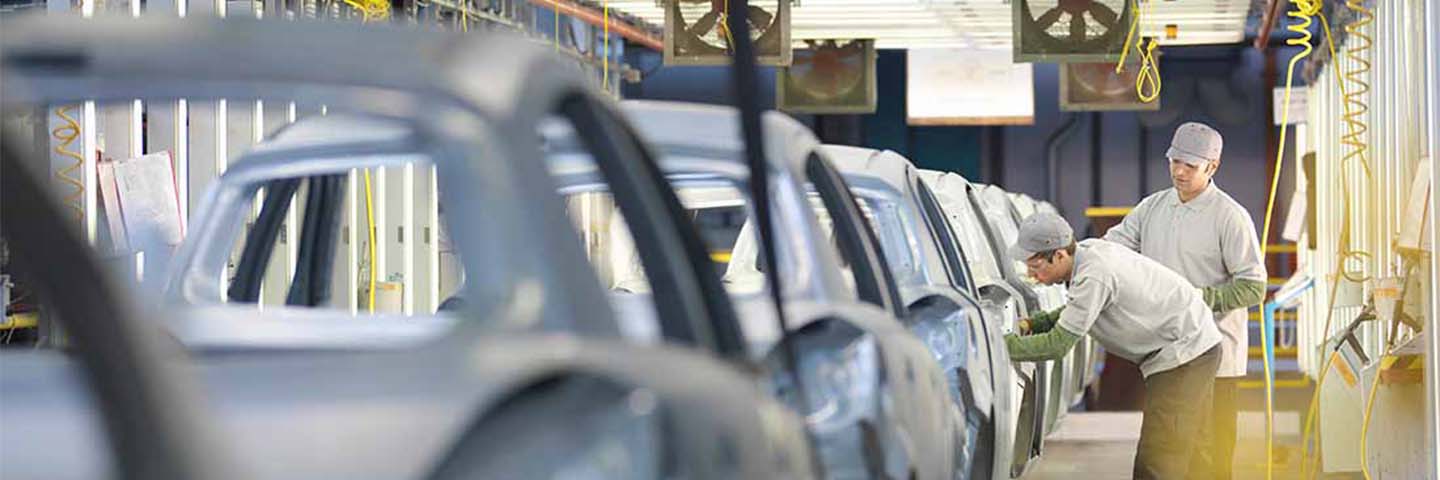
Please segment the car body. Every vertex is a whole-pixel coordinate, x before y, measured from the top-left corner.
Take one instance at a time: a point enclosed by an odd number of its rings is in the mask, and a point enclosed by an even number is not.
[[[791,379],[775,376],[772,384],[780,395],[805,414],[830,478],[953,478],[956,473],[957,414],[949,398],[945,376],[932,355],[896,316],[899,311],[883,258],[847,191],[826,161],[813,134],[793,119],[771,111],[763,115],[765,159],[769,167],[781,293],[787,322],[782,332],[775,319],[775,307],[768,294],[751,217],[738,115],[734,108],[689,104],[633,101],[622,103],[627,116],[656,153],[673,189],[696,217],[714,209],[730,209],[744,222],[729,238],[733,245],[710,245],[713,250],[724,250],[725,282],[736,302],[752,352],[763,357],[769,371],[778,368],[780,345],[794,345],[810,405],[800,405]],[[834,228],[826,230],[812,208],[808,184],[820,185]],[[594,181],[578,174],[564,181],[562,189],[579,194],[595,191]],[[839,249],[831,245],[830,232],[836,232]],[[570,147],[558,143],[551,148],[562,150]]]
[[[914,321],[914,327],[922,338],[932,338],[944,325],[926,325],[941,319],[963,324],[952,330],[963,340],[927,342],[951,374],[952,396],[965,399],[959,407],[967,411],[979,409],[984,415],[968,417],[978,442],[985,446],[977,452],[990,458],[982,459],[972,478],[1005,478],[1022,470],[1030,459],[1032,439],[1044,436],[1038,422],[1020,423],[1020,412],[1034,410],[1035,391],[1028,392],[1032,406],[1024,405],[1027,384],[1015,381],[1018,374],[1004,347],[1003,334],[1016,321],[1015,307],[1006,308],[1009,302],[977,301],[983,291],[991,297],[997,296],[992,283],[980,284],[971,272],[970,256],[989,255],[990,244],[967,244],[958,238],[962,234],[980,234],[971,223],[953,224],[917,167],[897,153],[856,147],[830,146],[824,147],[867,209]],[[1021,446],[1017,462],[1015,447],[1018,438]],[[943,359],[965,359],[952,365]],[[1027,388],[1034,390],[1041,386],[1031,383]]]
[[[650,274],[675,287],[656,292],[663,345],[628,340],[587,263],[544,166],[536,124],[551,115],[593,125],[597,118],[618,118],[612,107],[542,48],[504,36],[468,37],[344,24],[279,21],[41,17],[7,22],[0,43],[6,105],[53,105],[77,101],[272,99],[329,105],[332,115],[290,128],[232,165],[206,200],[190,240],[177,254],[169,303],[155,317],[181,317],[172,330],[181,341],[201,337],[183,363],[203,386],[209,415],[236,458],[241,478],[537,478],[570,475],[604,478],[810,478],[813,473],[801,419],[759,385],[747,366],[727,357],[719,331],[726,315],[717,281],[710,296],[693,267],[703,256],[674,218],[639,215]],[[241,214],[258,190],[301,179],[311,188],[354,169],[404,166],[419,158],[434,163],[444,203],[470,206],[448,224],[468,276],[463,292],[471,301],[445,319],[416,322],[398,342],[383,340],[385,316],[359,317],[302,303],[263,309],[227,303],[221,281]],[[127,460],[110,453],[77,364],[57,350],[5,352],[0,378],[0,438],[25,438],[0,450],[7,478],[101,478]],[[626,181],[664,185],[634,165],[648,161],[622,132],[594,130],[596,164]],[[623,203],[628,211],[662,210],[674,197],[646,194]],[[236,339],[215,328],[246,332]],[[249,322],[257,328],[234,329],[235,322]],[[366,59],[387,58],[383,67]]]

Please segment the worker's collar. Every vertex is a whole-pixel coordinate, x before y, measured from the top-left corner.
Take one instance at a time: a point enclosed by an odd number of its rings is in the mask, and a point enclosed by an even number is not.
[[[1075,273],[1080,267],[1082,261],[1088,261],[1090,246],[1082,242],[1077,243],[1075,253],[1072,257],[1072,262],[1070,274],[1064,283],[1067,289],[1071,288],[1075,277]]]
[[[1211,203],[1218,195],[1218,188],[1212,179],[1202,192],[1188,202],[1182,202],[1180,198],[1180,192],[1176,189],[1172,187],[1172,194],[1168,198],[1170,206],[1175,207],[1187,207],[1195,209],[1203,208]]]

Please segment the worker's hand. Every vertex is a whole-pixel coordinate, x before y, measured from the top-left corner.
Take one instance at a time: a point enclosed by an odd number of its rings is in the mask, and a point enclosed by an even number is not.
[[[1022,318],[1017,322],[1018,331],[1020,335],[1029,335],[1031,332],[1031,322],[1029,318]]]

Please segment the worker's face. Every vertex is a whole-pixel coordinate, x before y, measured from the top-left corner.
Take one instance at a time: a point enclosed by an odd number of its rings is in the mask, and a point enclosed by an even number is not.
[[[1026,261],[1027,273],[1038,282],[1047,285],[1063,283],[1069,279],[1074,260],[1066,250],[1059,250],[1047,258],[1047,254],[1037,254]]]
[[[1170,163],[1170,171],[1175,188],[1184,193],[1197,193],[1208,186],[1219,165],[1219,161],[1211,161],[1199,166],[1171,158]]]

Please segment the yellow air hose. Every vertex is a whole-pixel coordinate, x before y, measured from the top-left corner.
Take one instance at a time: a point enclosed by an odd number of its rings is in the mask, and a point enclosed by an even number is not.
[[[1117,75],[1123,72],[1125,63],[1132,41],[1141,61],[1141,69],[1136,78],[1136,88],[1137,96],[1145,103],[1153,102],[1159,97],[1162,84],[1158,66],[1153,53],[1158,47],[1158,43],[1154,38],[1149,39],[1149,43],[1143,46],[1144,38],[1134,42],[1142,18],[1141,9],[1138,4],[1140,0],[1136,0],[1131,4],[1132,14],[1132,20],[1115,71]]]
[[[1375,400],[1381,380],[1380,375],[1383,369],[1387,355],[1381,355],[1378,360],[1375,376],[1368,393],[1362,423],[1362,428],[1360,438],[1360,463],[1363,476],[1365,480],[1371,480],[1371,476],[1369,466],[1367,441],[1373,410]],[[1391,341],[1393,341],[1394,331],[1398,331],[1398,327],[1392,330]]]
[[[367,220],[368,242],[368,263],[369,267],[368,290],[368,312],[373,314],[375,310],[375,305],[377,274],[376,260],[377,256],[375,219],[373,208],[373,197],[370,172],[367,168],[364,172],[365,194],[365,201]]]
[[[79,122],[68,114],[76,107],[72,105],[55,108],[55,114],[66,123],[50,131],[55,140],[59,142],[53,149],[56,154],[72,159],[71,163],[57,172],[56,177],[71,187],[64,197],[64,205],[73,212],[74,218],[77,222],[84,222],[84,210],[83,199],[85,192],[85,185],[83,179],[76,177],[76,173],[82,169],[85,159],[84,155],[71,149],[72,144],[81,136],[82,128]]]
[[[1268,198],[1261,243],[1263,259],[1268,256],[1270,234],[1275,201],[1283,164],[1289,120],[1289,107],[1296,65],[1313,51],[1309,29],[1312,22],[1311,17],[1319,13],[1320,4],[1313,0],[1289,0],[1294,8],[1286,13],[1296,21],[1285,28],[1295,33],[1299,37],[1287,39],[1286,44],[1293,46],[1302,46],[1303,50],[1292,57],[1288,63],[1286,81],[1283,97],[1285,107],[1282,111],[1281,133],[1277,150],[1272,181]],[[1264,357],[1264,367],[1266,382],[1266,480],[1272,479],[1273,474],[1273,439],[1274,435],[1273,370],[1269,355]],[[1268,345],[1271,333],[1261,328],[1262,345]]]
[[[1351,43],[1346,54],[1359,65],[1342,76],[1328,20],[1323,14],[1319,15],[1331,56],[1336,86],[1343,99],[1344,115],[1347,131],[1340,142],[1348,148],[1341,162],[1341,198],[1343,202],[1341,224],[1335,270],[1332,281],[1326,318],[1321,334],[1328,334],[1332,323],[1339,283],[1342,278],[1356,283],[1368,280],[1364,275],[1352,272],[1345,266],[1349,259],[1363,260],[1371,257],[1368,252],[1351,250],[1351,213],[1348,171],[1345,167],[1349,161],[1360,161],[1368,180],[1371,173],[1366,158],[1368,147],[1362,136],[1369,129],[1362,116],[1369,109],[1363,96],[1369,92],[1369,85],[1359,76],[1368,72],[1372,65],[1359,54],[1369,49],[1373,41],[1360,29],[1372,22],[1373,15],[1360,4],[1351,0],[1346,6],[1357,12],[1357,20],[1346,26],[1346,31],[1358,39],[1359,44]],[[1324,355],[1317,381],[1307,413],[1302,440],[1304,451],[1302,467],[1302,478],[1309,478],[1320,472],[1319,455],[1311,456],[1311,444],[1318,451],[1320,443],[1317,427],[1320,396],[1326,378],[1331,368],[1334,355]],[[1359,83],[1360,90],[1346,90],[1346,81]]]
[[[1368,52],[1373,44],[1373,40],[1362,30],[1373,22],[1374,14],[1358,0],[1347,0],[1346,6],[1356,13],[1356,19],[1344,27],[1350,38],[1346,54],[1355,63],[1355,67],[1345,72],[1344,80],[1358,87],[1350,89],[1344,96],[1345,111],[1344,120],[1348,127],[1347,134],[1342,137],[1342,143],[1352,149],[1344,158],[1349,159],[1353,157],[1358,158],[1367,176],[1371,175],[1367,157],[1368,146],[1363,139],[1364,134],[1368,132],[1368,125],[1362,118],[1369,109],[1364,97],[1370,92],[1371,87],[1363,76],[1371,70],[1371,62],[1361,55]]]

